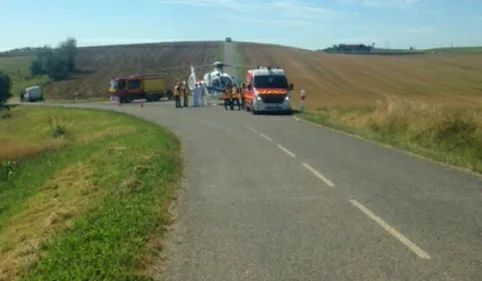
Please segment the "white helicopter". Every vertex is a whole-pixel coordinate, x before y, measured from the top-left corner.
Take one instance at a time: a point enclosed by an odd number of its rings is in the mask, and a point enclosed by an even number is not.
[[[206,96],[208,100],[211,104],[222,97],[225,88],[227,87],[231,88],[235,84],[239,86],[240,85],[239,80],[235,77],[230,75],[224,71],[224,66],[239,67],[243,67],[241,66],[228,65],[220,61],[216,61],[213,65],[213,70],[209,72],[205,73],[202,80],[198,80],[195,69],[195,68],[192,64],[190,68],[191,70],[187,83],[190,90],[194,89],[196,84],[200,84],[204,89]],[[203,67],[206,65],[202,65]]]

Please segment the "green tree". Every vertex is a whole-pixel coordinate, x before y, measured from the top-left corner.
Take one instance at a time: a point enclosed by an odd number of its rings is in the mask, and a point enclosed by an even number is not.
[[[33,60],[30,65],[30,72],[32,76],[42,75],[46,73],[45,72],[42,67],[42,61],[38,58],[34,60]]]
[[[75,38],[68,38],[64,41],[60,42],[57,48],[53,48],[49,46],[45,46],[37,49],[37,57],[30,65],[30,71],[32,76],[47,74],[51,80],[58,81],[66,79],[68,77],[69,73],[75,71],[75,61],[77,54],[77,42]]]
[[[55,81],[59,81],[64,80],[68,77],[69,73],[68,64],[68,60],[58,54],[54,54],[53,56],[49,58],[47,64],[46,69],[47,75],[48,73],[49,78]]]
[[[73,72],[75,69],[75,61],[77,54],[77,42],[75,38],[68,37],[65,41],[64,41],[60,43],[58,49],[62,56],[65,56],[68,62],[68,68],[69,72]]]
[[[12,83],[10,78],[7,74],[0,71],[0,109],[2,109],[5,105],[5,104],[11,96],[11,92]]]

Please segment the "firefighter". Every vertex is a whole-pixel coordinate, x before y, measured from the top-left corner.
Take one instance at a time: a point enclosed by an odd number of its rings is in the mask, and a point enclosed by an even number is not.
[[[245,107],[245,98],[246,92],[245,94],[246,87],[246,83],[244,82],[242,83],[241,92],[241,106],[244,111]]]
[[[183,105],[184,107],[188,107],[188,93],[186,85],[184,84],[182,88],[183,100]]]
[[[230,88],[228,87],[226,87],[223,94],[224,104],[225,110],[228,110],[228,105],[229,105],[231,110],[233,110],[233,106],[231,100],[232,92]]]
[[[176,83],[174,90],[174,92],[175,104],[176,108],[181,108],[181,94],[180,83]]]
[[[234,83],[232,89],[232,100],[231,105],[233,110],[234,103],[236,103],[238,107],[238,110],[241,110],[240,99],[241,98],[239,89],[236,84],[237,83]]]

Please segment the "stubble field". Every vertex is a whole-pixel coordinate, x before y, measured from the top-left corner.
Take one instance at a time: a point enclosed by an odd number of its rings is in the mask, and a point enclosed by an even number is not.
[[[238,47],[245,65],[259,65],[268,64],[272,66],[279,66],[286,70],[289,80],[295,84],[297,94],[302,89],[306,90],[309,108],[315,109],[333,106],[339,108],[356,108],[368,106],[372,107],[376,105],[377,100],[383,101],[386,97],[391,96],[424,101],[431,104],[440,104],[452,108],[482,107],[482,54],[453,55],[443,54],[439,55],[385,56],[327,54],[294,48],[251,43],[240,43]]]

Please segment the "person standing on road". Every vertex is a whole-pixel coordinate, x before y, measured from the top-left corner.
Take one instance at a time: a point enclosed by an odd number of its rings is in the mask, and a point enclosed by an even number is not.
[[[207,104],[205,100],[205,92],[204,88],[201,83],[200,81],[199,85],[200,91],[199,89],[200,95],[200,102],[201,106],[206,106]]]
[[[180,83],[176,83],[174,91],[175,105],[176,108],[181,108],[181,94]]]
[[[188,93],[187,88],[185,84],[185,82],[182,88],[183,99],[184,105],[182,106],[186,107],[190,107],[188,105]]]
[[[233,110],[234,103],[236,103],[239,111],[240,109],[241,111],[240,98],[241,98],[240,95],[239,90],[236,83],[234,83],[232,89],[232,99],[231,106]]]
[[[199,98],[201,94],[200,92],[201,88],[198,82],[197,84],[196,82],[195,87],[192,92],[193,100],[193,107],[199,107]]]
[[[245,96],[246,84],[247,83],[243,82],[240,90],[241,92],[241,106],[244,111],[245,108]]]
[[[25,100],[25,90],[21,90],[20,93],[20,102],[24,102]]]
[[[223,94],[224,104],[225,110],[228,110],[228,106],[229,104],[230,109],[233,110],[233,107],[231,99],[232,93],[231,89],[229,87],[225,87]]]

